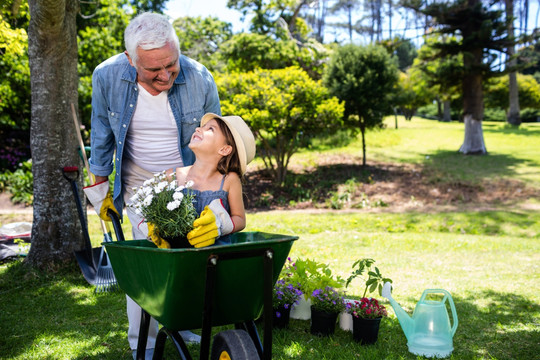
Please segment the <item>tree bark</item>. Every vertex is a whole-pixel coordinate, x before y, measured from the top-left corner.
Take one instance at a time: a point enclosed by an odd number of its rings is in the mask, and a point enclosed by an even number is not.
[[[482,126],[483,112],[483,102],[482,79],[482,75],[479,73],[470,73],[463,79],[463,93],[464,115],[465,130],[464,141],[459,150],[460,153],[471,155],[482,154],[486,154],[487,152],[484,142]]]
[[[29,47],[29,60],[31,76],[31,146],[34,181],[34,205],[32,235],[32,246],[26,261],[37,268],[47,268],[73,258],[73,251],[83,247],[82,233],[70,184],[63,178],[62,168],[66,166],[78,166],[82,170],[77,150],[77,139],[70,108],[72,103],[76,105],[78,97],[76,18],[79,5],[78,0],[30,0]]]
[[[487,153],[483,137],[482,123],[484,110],[483,97],[483,76],[482,72],[483,50],[481,44],[471,48],[463,54],[463,62],[465,71],[462,82],[463,98],[463,111],[465,127],[464,141],[458,152],[469,155],[478,155]],[[468,39],[475,36],[475,32],[479,31],[476,23],[470,21],[470,25],[462,29],[464,39]],[[468,0],[468,5],[472,8],[478,4],[481,0]]]
[[[443,116],[442,121],[445,122],[451,122],[451,113],[450,100],[444,100],[443,103]]]
[[[519,100],[517,79],[517,75],[515,71],[509,72],[509,110],[507,116],[507,122],[512,125],[518,126],[521,124]],[[513,0],[505,0],[505,5],[508,37],[514,38],[513,16],[514,10]],[[518,64],[514,57],[515,51],[514,46],[510,45],[507,49],[508,56],[510,57],[509,66],[514,67]]]

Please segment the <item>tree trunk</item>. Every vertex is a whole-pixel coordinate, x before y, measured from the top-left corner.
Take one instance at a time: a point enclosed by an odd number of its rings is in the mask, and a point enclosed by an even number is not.
[[[520,113],[518,89],[517,78],[516,71],[509,72],[509,110],[507,116],[507,121],[509,124],[518,126],[521,124]],[[509,36],[512,40],[514,36],[513,15],[514,11],[513,0],[505,0],[505,4],[508,38]],[[510,57],[509,66],[511,67],[515,67],[517,63],[516,59],[513,57],[515,53],[514,45],[510,45],[507,49],[508,56]]]
[[[363,155],[362,160],[362,166],[365,167],[367,162],[366,159],[366,147],[365,136],[366,128],[363,124],[359,127],[361,128],[362,146],[362,151]]]
[[[463,112],[465,127],[464,141],[459,150],[462,154],[486,154],[487,152],[483,139],[482,122],[484,109],[482,84],[483,80],[482,70],[483,60],[483,49],[481,43],[476,46],[471,48],[463,54],[464,73],[462,82],[463,92]],[[475,32],[479,31],[477,23],[473,22],[462,30],[464,40],[474,38]],[[472,8],[478,5],[481,0],[468,0],[468,6]]]
[[[443,116],[442,121],[445,122],[451,122],[451,113],[450,100],[444,100],[443,103]]]
[[[471,72],[465,75],[463,82],[463,93],[464,115],[465,130],[464,141],[458,152],[469,155],[486,154],[487,152],[484,142],[482,126],[483,110],[482,74],[478,72]],[[475,53],[475,58],[481,57],[481,49]]]
[[[33,266],[40,268],[47,268],[56,263],[61,263],[73,258],[73,251],[83,248],[82,233],[70,184],[63,178],[62,168],[66,166],[80,166],[81,162],[77,152],[77,139],[71,111],[71,104],[77,104],[78,96],[76,18],[79,4],[77,0],[30,0],[29,47],[29,60],[31,75],[31,144],[34,184],[34,205],[31,249],[26,260]]]

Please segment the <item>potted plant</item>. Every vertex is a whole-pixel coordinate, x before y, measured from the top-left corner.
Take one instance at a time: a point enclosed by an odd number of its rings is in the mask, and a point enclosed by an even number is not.
[[[379,303],[377,299],[364,297],[363,298],[346,304],[346,312],[352,315],[353,329],[353,336],[354,340],[363,344],[373,344],[377,341],[381,318],[387,316],[386,307]]]
[[[276,283],[273,289],[273,326],[280,328],[286,328],[289,322],[291,307],[301,299],[303,294],[301,290],[296,286],[284,279],[279,279]]]
[[[345,282],[341,277],[334,277],[330,268],[327,264],[322,263],[309,259],[297,259],[294,263],[289,257],[288,262],[284,268],[283,273],[289,283],[296,284],[300,284],[300,289],[304,295],[293,307],[291,313],[290,318],[307,320],[311,318],[311,294],[317,289],[323,289],[328,286],[337,289],[343,287]]]
[[[173,247],[191,247],[186,237],[187,233],[193,229],[193,223],[198,215],[192,203],[194,196],[189,190],[193,185],[192,180],[184,185],[178,185],[173,174],[171,179],[163,172],[157,174],[151,179],[146,180],[140,188],[134,188],[135,193],[131,198],[131,204],[127,205],[133,208],[135,212],[143,216],[147,224],[152,224],[156,235],[165,240]]]
[[[329,286],[327,286],[321,289],[315,289],[311,295],[311,323],[310,332],[313,334],[327,336],[333,334],[335,330],[336,321],[339,313],[345,310],[345,306],[343,293]]]
[[[365,344],[373,343],[377,341],[379,327],[382,317],[387,316],[386,310],[384,306],[379,304],[378,300],[366,297],[367,292],[371,293],[377,290],[381,296],[383,284],[387,282],[393,283],[391,279],[383,277],[378,267],[374,266],[375,260],[368,258],[358,260],[352,265],[353,270],[346,282],[346,287],[348,287],[354,279],[361,276],[366,272],[368,276],[365,279],[365,287],[361,300],[345,300],[346,306],[346,311],[340,316],[340,326],[346,330],[352,330],[354,339]],[[366,329],[371,329],[370,335],[365,336]]]

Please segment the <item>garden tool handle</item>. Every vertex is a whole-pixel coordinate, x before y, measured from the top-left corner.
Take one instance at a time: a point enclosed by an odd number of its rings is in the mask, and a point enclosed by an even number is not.
[[[90,171],[89,163],[86,154],[83,140],[80,131],[81,126],[78,120],[74,104],[71,103],[72,116],[73,118],[77,136],[84,164],[88,174],[90,185],[95,185],[95,180],[93,175]],[[103,234],[106,236],[111,233],[109,226],[105,222],[104,220],[100,218],[100,222]]]
[[[79,175],[78,167],[74,166],[68,166],[62,168],[63,175],[70,183],[74,197],[80,222],[81,222],[83,237],[85,244],[85,250],[89,259],[93,262],[93,257],[91,241],[89,235],[87,225],[84,216],[82,204],[79,196],[78,189],[76,181]],[[74,177],[70,176],[75,173]]]
[[[453,337],[457,329],[458,323],[458,319],[457,314],[453,300],[451,295],[447,290],[441,289],[426,289],[423,293],[419,301],[420,302],[424,302],[425,299],[428,294],[444,294],[444,296],[442,300],[441,301],[442,305],[444,302],[448,300],[452,314],[452,318],[453,318],[451,331]]]

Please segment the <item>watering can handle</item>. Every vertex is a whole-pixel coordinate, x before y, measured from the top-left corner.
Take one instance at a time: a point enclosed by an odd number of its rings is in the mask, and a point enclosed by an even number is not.
[[[452,324],[452,335],[453,337],[457,329],[458,323],[458,319],[457,314],[453,300],[450,293],[446,290],[442,289],[428,289],[423,292],[423,293],[419,301],[419,302],[423,302],[428,294],[444,294],[444,298],[442,299],[441,303],[443,303],[447,300],[449,302],[452,314],[453,321]]]

